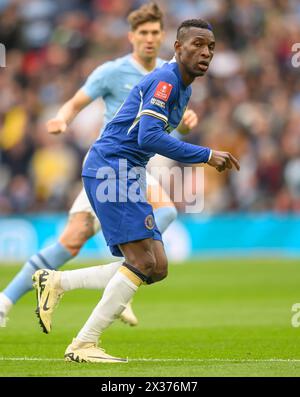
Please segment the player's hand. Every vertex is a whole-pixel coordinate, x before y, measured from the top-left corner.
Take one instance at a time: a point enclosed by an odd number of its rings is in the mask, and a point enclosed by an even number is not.
[[[178,129],[180,133],[185,134],[189,133],[191,129],[192,129],[197,126],[198,122],[199,122],[197,114],[191,109],[187,109],[183,115],[180,125],[180,126]]]
[[[53,118],[48,121],[46,125],[48,133],[56,135],[62,133],[66,131],[67,125],[65,121],[61,119],[57,118]]]
[[[227,152],[217,151],[214,150],[213,149],[211,159],[206,163],[213,167],[217,169],[217,171],[221,172],[227,169],[231,169],[234,164],[235,168],[239,171],[240,170],[240,166],[239,162],[231,153]]]

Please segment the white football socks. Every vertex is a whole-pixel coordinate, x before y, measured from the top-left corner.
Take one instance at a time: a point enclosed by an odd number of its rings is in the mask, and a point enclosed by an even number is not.
[[[75,339],[85,342],[93,342],[97,343],[100,335],[119,315],[124,309],[135,293],[142,282],[136,275],[126,268],[123,265],[118,272],[111,278],[104,291],[102,298],[95,308],[87,321]]]
[[[60,283],[63,290],[67,291],[81,288],[86,289],[102,289],[106,287],[109,281],[119,268],[122,265],[123,261],[118,261],[105,265],[90,267],[74,270],[61,272],[61,276]]]

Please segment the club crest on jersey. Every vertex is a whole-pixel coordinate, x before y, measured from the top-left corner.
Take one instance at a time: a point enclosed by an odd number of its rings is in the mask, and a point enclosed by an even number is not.
[[[154,95],[154,97],[164,101],[166,102],[168,100],[173,87],[172,84],[165,82],[161,81],[156,88]]]
[[[148,215],[145,219],[145,225],[147,229],[151,230],[153,229],[155,224],[154,219],[152,215]]]

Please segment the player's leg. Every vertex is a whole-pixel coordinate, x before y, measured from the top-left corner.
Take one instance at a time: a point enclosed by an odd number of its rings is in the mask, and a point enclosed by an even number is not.
[[[167,192],[165,190],[153,176],[147,172],[147,198],[148,202],[152,205],[156,224],[162,235],[170,224],[176,219],[177,215],[177,211],[175,206]]]
[[[105,329],[117,318],[124,308],[133,297],[138,288],[142,283],[153,282],[163,279],[167,273],[167,260],[162,243],[151,238],[119,245],[126,260],[109,282],[100,301],[85,324],[71,344],[68,347],[65,353],[65,360],[81,362],[87,361],[94,362],[106,362],[107,358],[103,356],[103,350],[97,347],[99,338]],[[110,360],[114,361],[115,358],[110,356]]]
[[[153,239],[161,240],[161,235],[154,222],[152,207],[144,200],[137,202],[132,202],[128,196],[127,202],[102,200],[100,195],[103,181],[88,177],[83,177],[85,188],[90,201],[96,214],[102,225],[104,236],[111,249],[112,254],[116,256],[122,256],[126,259],[124,263],[110,280],[104,291],[102,298],[77,336],[67,348],[65,357],[67,361],[71,360],[97,362],[101,361],[102,353],[100,348],[97,354],[97,346],[98,340],[103,331],[115,320],[133,297],[139,286],[143,283],[155,282],[151,278],[152,273],[155,274],[155,269],[160,269],[160,278],[164,278],[162,269],[168,267],[162,244],[154,244]],[[135,182],[127,180],[127,192]],[[163,262],[157,266],[156,258],[160,258]],[[111,183],[116,183],[116,189],[120,186],[117,179]],[[142,179],[139,186],[143,187]],[[155,251],[160,250],[159,256]]]
[[[30,279],[30,287],[33,281],[37,292],[37,314],[44,332],[49,333],[51,329],[52,318],[53,312],[65,291],[83,288],[86,289],[104,289],[110,279],[120,266],[122,262],[118,261],[105,265],[71,271],[59,272],[54,271],[64,264],[64,262],[55,262],[55,267],[49,258],[52,268],[42,265],[40,271],[33,270],[29,273]],[[61,246],[74,257],[78,254],[80,250],[87,240],[100,230],[101,226],[91,206],[84,189],[79,194],[71,207],[70,212],[69,220],[67,225],[59,239]],[[137,325],[138,321],[132,309],[131,303],[119,317],[122,321],[132,326]],[[35,272],[33,277],[31,275]]]
[[[39,312],[38,315],[42,317],[41,322],[43,330],[47,333],[51,331],[52,314],[63,292],[76,289],[100,289],[105,288],[108,282],[122,264],[122,262],[114,262],[108,265],[97,266],[81,269],[73,270],[51,275],[48,279],[45,273],[41,274],[42,280],[40,284],[36,282],[37,288],[43,288],[47,280],[47,288],[50,292],[50,309],[45,313]],[[162,187],[154,177],[147,173],[147,197],[153,209],[156,225],[162,234],[170,224],[177,217],[177,211],[174,205],[166,191]],[[76,214],[76,211],[83,209],[91,214],[91,218],[82,220],[87,224],[93,222],[95,230],[99,227],[99,223],[91,207],[85,193],[81,192],[81,198],[72,208],[71,212]],[[129,303],[120,315],[120,320],[132,326],[139,324],[137,318],[132,309]],[[61,239],[64,246],[68,246],[68,249],[73,251],[78,249],[78,237],[74,239],[70,234],[73,230],[67,230],[63,235]],[[80,226],[77,230],[79,235],[83,233],[83,227],[81,233]],[[43,306],[42,303],[37,306]],[[44,310],[42,308],[36,310]]]
[[[37,276],[35,281],[38,292],[38,315],[41,321],[42,328],[46,332],[50,332],[53,311],[64,291],[82,288],[91,289],[96,288],[100,289],[105,288],[108,282],[118,269],[122,262],[114,262],[108,265],[99,266],[69,271],[49,276],[44,272]],[[147,178],[147,187],[148,199],[152,201],[156,223],[159,229],[162,233],[176,217],[177,213],[174,205],[166,192],[152,176],[148,173]],[[137,325],[138,321],[132,310],[131,304],[128,304],[120,315],[120,319],[130,325]],[[45,284],[48,291],[49,289],[50,305],[48,300],[47,305],[51,308],[46,312],[43,311],[43,303],[39,294],[39,289],[45,288]],[[71,250],[77,249],[77,240],[72,240],[72,236],[68,236],[68,230],[62,237],[61,241]],[[89,209],[90,213],[94,215],[87,198],[85,194],[84,206],[81,199],[80,205],[75,205],[73,211],[76,211],[81,208]],[[154,276],[156,281],[160,280],[159,268]],[[93,223],[98,224],[95,218]],[[49,296],[44,293],[44,297]],[[40,281],[37,280],[40,276]]]
[[[177,211],[175,206],[170,197],[165,190],[159,183],[151,174],[147,173],[147,196],[148,202],[152,205],[156,224],[161,234],[162,234],[177,217]],[[160,253],[161,252],[158,248],[156,251],[156,267],[154,272],[152,276],[153,280],[158,281],[166,277],[167,275],[167,267],[161,267],[164,261]],[[122,320],[122,315],[126,315],[125,319],[130,318],[133,324],[135,320],[135,315],[132,311],[131,305],[127,305],[120,317]],[[160,241],[154,240],[154,244],[162,245]],[[164,249],[163,252],[164,255]]]

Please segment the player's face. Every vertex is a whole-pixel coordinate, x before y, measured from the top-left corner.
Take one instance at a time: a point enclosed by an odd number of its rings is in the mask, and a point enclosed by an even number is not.
[[[184,38],[181,42],[176,41],[175,45],[175,49],[179,60],[184,67],[186,71],[190,76],[194,77],[203,76],[207,71],[210,63],[213,57],[215,45],[215,41],[213,33],[210,30],[201,28],[191,27],[187,32]]]
[[[133,51],[137,56],[143,60],[147,60],[152,59],[157,57],[164,36],[164,32],[162,31],[161,26],[159,22],[146,22],[146,23],[139,25],[137,29],[129,32],[129,40],[133,46]]]

